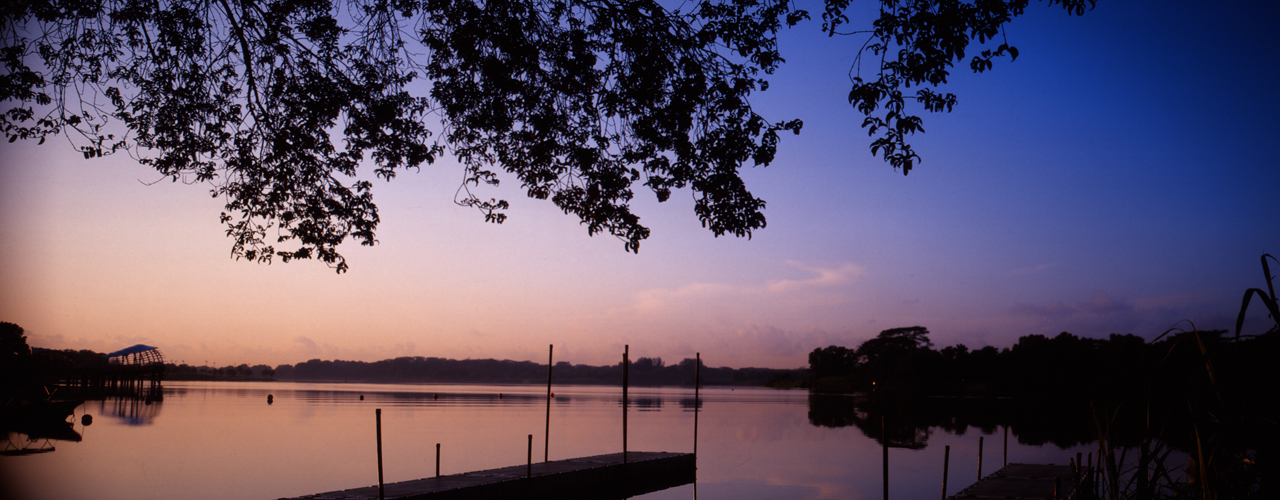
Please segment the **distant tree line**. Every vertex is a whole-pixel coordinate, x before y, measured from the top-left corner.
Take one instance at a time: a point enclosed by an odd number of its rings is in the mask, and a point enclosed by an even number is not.
[[[817,392],[887,392],[908,394],[1034,397],[1097,397],[1163,388],[1176,392],[1213,383],[1215,390],[1263,393],[1274,389],[1280,379],[1276,355],[1280,353],[1280,332],[1274,331],[1259,336],[1228,337],[1225,330],[1172,332],[1151,343],[1133,334],[1112,334],[1106,339],[1084,338],[1065,332],[1052,337],[1037,334],[1020,337],[1012,347],[1001,349],[991,346],[973,350],[962,344],[936,349],[929,339],[927,328],[919,326],[886,330],[855,348],[836,346],[815,349],[809,354],[810,376],[803,385]],[[1174,401],[1186,399],[1176,394],[1167,395]],[[1212,373],[1206,370],[1206,364],[1214,366]]]
[[[294,365],[280,365],[275,368],[275,379],[280,380],[303,381],[347,381],[395,383],[546,383],[547,366],[536,362],[487,359],[458,360],[432,357],[401,357],[374,362],[315,359]],[[643,386],[690,386],[694,385],[696,359],[686,358],[676,364],[668,365],[660,358],[643,357],[631,363],[629,370],[629,384]],[[771,380],[782,376],[800,379],[807,375],[804,369],[791,370],[763,368],[710,368],[704,364],[701,369],[702,385],[727,385],[760,386]],[[553,382],[559,384],[620,384],[622,380],[622,363],[605,366],[575,364],[561,361],[553,366]]]
[[[269,366],[265,365],[250,366],[246,364],[235,366],[229,365],[221,368],[205,366],[192,366],[184,363],[180,364],[166,363],[166,378],[170,380],[274,380],[275,370]]]

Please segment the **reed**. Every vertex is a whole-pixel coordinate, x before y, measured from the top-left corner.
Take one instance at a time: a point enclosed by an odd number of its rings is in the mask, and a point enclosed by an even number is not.
[[[1171,328],[1152,340],[1153,345],[1168,335],[1172,340],[1159,362],[1136,376],[1144,378],[1146,382],[1108,402],[1102,397],[1089,403],[1098,439],[1098,458],[1096,470],[1083,470],[1076,464],[1080,487],[1075,498],[1100,500],[1221,499],[1265,498],[1271,493],[1259,491],[1262,480],[1255,466],[1257,449],[1247,420],[1258,421],[1275,428],[1277,422],[1264,416],[1253,415],[1237,393],[1224,390],[1212,353],[1206,346],[1205,338],[1192,322],[1186,321],[1191,329]],[[1132,421],[1136,415],[1140,425],[1124,425],[1122,421]],[[1186,466],[1174,464],[1185,456]],[[1222,343],[1240,342],[1238,337]]]

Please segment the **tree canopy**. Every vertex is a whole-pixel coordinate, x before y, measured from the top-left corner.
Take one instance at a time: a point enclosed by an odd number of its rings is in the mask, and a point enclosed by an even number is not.
[[[633,253],[650,233],[630,207],[637,189],[647,189],[663,202],[678,188],[692,190],[697,218],[716,235],[748,236],[765,225],[765,201],[752,195],[738,173],[745,164],[768,165],[774,160],[781,134],[801,131],[799,118],[768,119],[753,110],[749,96],[768,87],[767,79],[784,61],[776,40],[777,30],[810,21],[810,13],[785,0],[703,0],[674,7],[648,0],[31,0],[0,5],[0,125],[9,141],[66,135],[87,159],[126,151],[171,180],[210,184],[212,195],[226,200],[222,216],[236,256],[255,261],[317,258],[343,271],[347,266],[337,247],[349,239],[372,246],[380,219],[369,178],[389,179],[450,154],[466,169],[455,202],[481,210],[486,221],[502,223],[508,202],[472,192],[512,175],[531,198],[546,199],[587,226],[588,232],[614,234]],[[869,29],[847,31],[849,0],[825,0],[820,28],[831,37],[855,36],[854,55],[848,104],[864,116],[872,152],[906,175],[919,160],[906,137],[923,130],[915,106],[929,112],[951,111],[957,96],[935,92],[974,40],[984,48],[968,62],[975,73],[991,69],[994,58],[1019,55],[1003,36],[1003,26],[1024,12],[1029,0],[880,0],[880,14]],[[1078,16],[1096,0],[1044,0]]]

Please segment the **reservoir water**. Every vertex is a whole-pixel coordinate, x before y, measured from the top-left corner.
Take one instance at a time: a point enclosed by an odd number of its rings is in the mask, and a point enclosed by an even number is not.
[[[274,499],[377,484],[375,409],[382,408],[384,476],[389,483],[434,475],[436,443],[441,443],[441,474],[450,474],[526,463],[528,435],[533,435],[535,461],[544,457],[545,385],[415,385],[260,382],[167,382],[162,403],[117,399],[90,401],[76,410],[76,429],[82,441],[53,441],[56,452],[0,458],[0,497],[26,499]],[[879,499],[882,494],[882,451],[876,438],[879,419],[848,396],[812,396],[807,392],[752,388],[703,388],[698,416],[698,482],[638,497],[644,499],[693,499],[695,489],[701,499]],[[1001,467],[1007,423],[955,415],[909,418],[888,409],[890,498],[939,498],[942,486],[944,445],[952,448],[947,494],[953,494],[977,479],[979,436],[984,438],[983,474]],[[555,386],[551,411],[548,456],[552,460],[617,452],[623,448],[621,387],[595,386]],[[628,448],[634,451],[692,452],[695,436],[692,388],[630,388]],[[1014,420],[1007,444],[1009,462],[1065,464],[1078,451],[1089,452],[1093,446],[1072,437],[1046,438]],[[79,423],[85,413],[93,416],[90,426]]]

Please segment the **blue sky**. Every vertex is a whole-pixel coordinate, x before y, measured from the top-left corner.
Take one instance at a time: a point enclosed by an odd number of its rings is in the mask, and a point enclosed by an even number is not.
[[[849,66],[860,39],[824,37],[814,22],[781,33],[784,66],[752,103],[768,118],[805,120],[801,135],[784,137],[771,167],[743,169],[749,188],[767,202],[768,227],[750,239],[715,238],[698,223],[687,191],[662,204],[639,192],[635,210],[654,231],[635,256],[610,237],[587,237],[585,228],[547,202],[525,199],[514,181],[482,194],[512,201],[509,222],[497,227],[451,202],[463,171],[449,160],[376,187],[382,219],[376,247],[347,247],[351,272],[338,276],[318,262],[260,265],[233,260],[207,186],[149,182],[159,177],[123,156],[87,161],[59,142],[0,144],[0,319],[24,326],[33,345],[110,351],[140,342],[161,347],[170,358],[191,363],[292,363],[312,358],[373,360],[402,355],[541,359],[549,342],[562,360],[592,364],[613,362],[625,343],[639,356],[660,356],[672,362],[700,351],[711,365],[791,367],[805,365],[808,350],[832,344],[853,346],[889,327],[924,325],[938,345],[1010,346],[1020,335],[1066,331],[1089,337],[1128,332],[1150,338],[1185,319],[1202,328],[1230,328],[1245,288],[1265,286],[1258,258],[1263,252],[1279,253],[1277,137],[1280,9],[1267,2],[1101,2],[1080,18],[1036,2],[1006,32],[1022,56],[980,76],[958,67],[946,89],[960,96],[955,112],[928,116],[913,143],[924,161],[907,177],[870,155],[860,116],[846,105]],[[1257,305],[1248,327],[1261,332],[1266,319]]]

